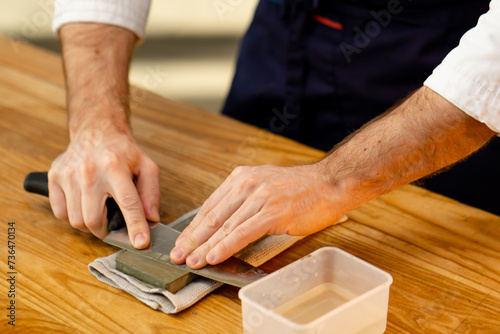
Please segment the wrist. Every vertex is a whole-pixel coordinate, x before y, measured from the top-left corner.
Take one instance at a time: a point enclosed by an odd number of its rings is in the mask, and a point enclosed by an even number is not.
[[[330,161],[330,156],[327,157],[311,165],[312,171],[316,178],[316,182],[322,194],[322,196],[329,204],[335,214],[340,212],[345,213],[354,208],[352,203],[347,201],[352,198],[348,196],[349,192],[349,186],[348,188],[349,181],[347,177],[342,177],[342,172],[337,169],[334,165],[334,161]]]
[[[323,159],[316,163],[316,169],[320,184],[322,184],[330,202],[334,204],[334,211],[346,213],[356,208],[362,204],[378,196],[379,189],[377,179],[370,170],[368,171],[364,168],[353,165],[352,158],[357,159],[351,154],[344,154],[350,150],[339,147]]]
[[[104,112],[94,112],[90,111],[85,113],[85,117],[81,119],[77,117],[70,117],[68,124],[69,135],[71,141],[89,140],[89,136],[93,138],[98,137],[100,138],[105,137],[125,136],[132,138],[131,132],[127,118],[123,112],[116,111],[113,113],[102,111]]]

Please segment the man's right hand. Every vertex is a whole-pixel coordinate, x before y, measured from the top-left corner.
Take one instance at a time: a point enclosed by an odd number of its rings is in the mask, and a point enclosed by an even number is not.
[[[64,64],[67,92],[68,126],[71,141],[66,151],[54,160],[48,175],[50,202],[56,217],[69,222],[74,227],[102,238],[106,237],[107,224],[105,200],[112,196],[120,208],[126,221],[131,242],[137,248],[144,248],[150,243],[149,228],[146,220],[159,221],[158,209],[160,200],[158,167],[138,146],[132,136],[128,123],[129,105],[128,67],[137,38],[131,31],[115,26],[90,23],[74,23],[65,25],[59,30]]]

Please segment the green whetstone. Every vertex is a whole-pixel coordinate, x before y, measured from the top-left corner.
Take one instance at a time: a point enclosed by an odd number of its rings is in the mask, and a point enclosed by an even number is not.
[[[126,251],[116,257],[116,268],[124,273],[134,277],[152,286],[167,290],[174,293],[188,284],[199,276],[189,272],[154,260],[129,251]]]
[[[155,287],[162,288],[174,293],[188,284],[199,276],[189,272],[140,255],[129,251],[126,251],[116,257],[116,268],[124,273],[129,275]],[[196,213],[194,213],[182,220],[178,221],[174,224],[169,224],[169,226],[181,232],[191,221],[194,217]]]

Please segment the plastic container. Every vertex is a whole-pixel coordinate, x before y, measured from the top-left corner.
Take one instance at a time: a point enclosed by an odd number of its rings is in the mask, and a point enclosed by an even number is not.
[[[380,334],[385,331],[387,319],[389,292],[392,276],[378,268],[338,248],[332,247],[324,247],[255,282],[244,287],[238,292],[242,303],[243,330],[245,334],[263,334],[268,333],[277,334],[321,334]]]

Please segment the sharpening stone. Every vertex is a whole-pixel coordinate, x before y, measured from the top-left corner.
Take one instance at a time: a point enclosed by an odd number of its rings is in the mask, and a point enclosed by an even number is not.
[[[164,289],[174,293],[200,276],[189,272],[154,260],[129,251],[126,251],[116,257],[116,269],[117,269],[152,286]],[[181,232],[188,226],[196,214],[194,211],[193,214],[168,225]]]
[[[198,275],[183,270],[140,255],[129,251],[126,251],[116,257],[116,268],[124,273],[134,277],[152,286],[167,290],[174,293],[188,284],[198,277]]]

